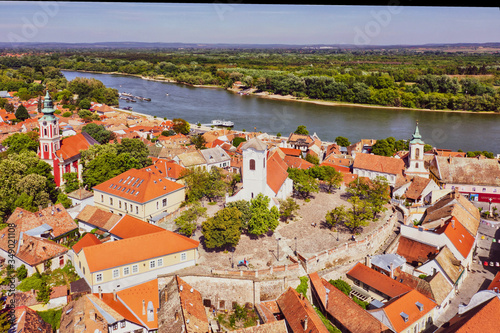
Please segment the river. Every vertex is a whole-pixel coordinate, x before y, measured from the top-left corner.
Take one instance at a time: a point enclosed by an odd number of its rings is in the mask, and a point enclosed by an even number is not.
[[[494,114],[481,114],[371,108],[355,106],[329,106],[290,101],[275,100],[253,96],[244,96],[216,88],[197,88],[181,84],[144,80],[139,77],[66,71],[62,71],[68,81],[78,77],[94,78],[103,82],[106,86],[138,96],[151,98],[151,102],[141,101],[133,103],[120,100],[120,107],[131,106],[134,111],[163,118],[182,118],[192,123],[209,123],[214,119],[221,119],[233,121],[237,130],[260,131],[272,134],[280,133],[285,136],[294,131],[298,125],[305,125],[310,133],[316,133],[323,141],[332,141],[338,136],[347,137],[352,143],[364,139],[382,139],[391,136],[398,139],[410,139],[418,119],[420,132],[424,142],[438,148],[468,151],[484,150],[500,154],[500,144],[499,135],[500,129],[499,116]]]

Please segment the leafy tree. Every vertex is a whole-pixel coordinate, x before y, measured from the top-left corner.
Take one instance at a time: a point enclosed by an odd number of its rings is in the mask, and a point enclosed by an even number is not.
[[[343,147],[347,147],[351,145],[350,141],[346,138],[342,136],[337,136],[339,137],[336,137],[335,141],[338,145]]]
[[[191,170],[187,170],[183,176],[185,182],[187,186],[187,192],[188,202],[200,201],[202,198],[206,198],[211,202],[224,195],[226,190],[227,185],[226,184],[220,168],[213,167],[209,172],[200,168],[196,168]]]
[[[6,104],[5,105],[5,109],[7,113],[14,113],[15,109],[13,105],[14,104],[8,103]]]
[[[28,272],[24,264],[22,264],[17,270],[17,277],[19,281],[21,281],[25,279],[27,277],[28,273]]]
[[[51,309],[44,311],[37,311],[37,314],[47,323],[51,325],[51,326],[54,331],[58,331],[60,327],[62,311],[62,307],[58,309]]]
[[[285,200],[283,199],[279,199],[280,208],[279,209],[280,216],[283,221],[288,223],[288,219],[293,218],[299,209],[300,208],[299,204],[297,204],[293,198],[290,197]]]
[[[344,223],[347,217],[347,210],[345,206],[341,205],[336,207],[332,210],[328,211],[325,217],[326,222],[333,227],[337,225],[342,224]]]
[[[38,146],[39,148],[39,143],[37,139],[39,135],[35,132],[31,132],[27,133],[16,133],[10,136],[3,141],[2,144],[8,147],[8,153],[19,153],[24,150],[28,150],[30,151],[37,152]]]
[[[246,142],[247,141],[246,138],[242,137],[235,137],[232,142],[232,144],[234,147],[238,147],[242,142]]]
[[[315,165],[318,165],[319,163],[319,157],[316,156],[311,154],[307,154],[307,155],[305,159],[307,161]]]
[[[70,193],[80,188],[81,184],[78,178],[78,174],[75,172],[69,172],[71,173],[67,173],[63,174],[63,178],[65,182],[64,187],[64,189],[66,193]]]
[[[91,105],[91,102],[86,98],[82,99],[81,99],[78,105],[80,108],[81,109],[86,109],[86,110],[90,109]]]
[[[351,287],[348,283],[341,279],[331,280],[333,279],[329,280],[329,283],[341,291],[348,297],[351,291]]]
[[[247,230],[248,228],[248,224],[252,216],[251,206],[249,201],[245,200],[238,200],[236,201],[230,202],[226,204],[226,207],[238,209],[241,213],[241,226],[242,230]]]
[[[370,221],[374,215],[372,207],[368,201],[362,200],[358,196],[354,196],[348,199],[352,206],[347,212],[347,216],[344,221],[344,225],[352,232],[350,233],[355,233],[358,228],[368,225]]]
[[[62,193],[62,192],[58,194],[56,204],[58,203],[62,204],[64,208],[70,208],[72,204],[72,200],[64,193]]]
[[[19,106],[16,111],[15,114],[16,119],[23,121],[30,118],[30,116],[27,110],[23,105],[19,105]]]
[[[173,130],[165,130],[161,132],[161,135],[164,136],[169,137],[167,136],[172,136],[176,135],[176,132]]]
[[[63,113],[62,116],[63,117],[67,117],[65,118],[72,116],[73,113],[71,111],[67,111]]]
[[[190,132],[190,124],[185,120],[181,118],[177,118],[173,119],[174,126],[173,124],[173,129],[176,133],[180,133],[186,135],[188,135]]]
[[[363,200],[366,200],[370,204],[375,217],[379,212],[386,211],[384,205],[388,203],[390,199],[389,189],[390,190],[387,180],[384,177],[378,176],[376,178],[371,180],[367,181],[363,179],[351,182],[348,186],[347,192],[354,196],[356,196]]]
[[[7,103],[8,103],[7,99],[3,98],[0,98],[0,108],[4,108]]]
[[[432,150],[433,149],[432,145],[428,144],[425,144],[424,147],[424,152],[427,152]]]
[[[201,207],[201,204],[199,202],[195,202],[189,209],[181,213],[179,217],[175,219],[175,223],[177,226],[180,233],[188,237],[189,237],[193,234],[197,227],[196,222],[200,217],[204,217],[206,214],[207,208]]]
[[[343,178],[342,174],[333,167],[324,165],[325,166],[315,167],[308,170],[310,174],[314,177],[319,179],[323,181],[327,184],[328,188],[327,189],[330,194],[334,188],[339,188]]]
[[[230,177],[230,179],[227,186],[230,190],[231,195],[234,195],[235,192],[237,187],[237,184],[241,182],[241,174],[237,173],[232,173]]]
[[[372,150],[371,152],[376,155],[387,156],[393,156],[395,152],[394,145],[393,145],[385,139],[380,139],[372,146]]]
[[[11,324],[10,316],[9,314],[10,308],[4,303],[6,303],[6,299],[2,297],[1,299],[0,297],[0,331],[3,332],[10,332]]]
[[[299,294],[301,294],[306,298],[307,298],[308,282],[309,280],[307,276],[301,276],[303,277],[299,277],[300,283],[297,287],[296,290]]]
[[[316,193],[320,191],[319,190],[318,181],[304,170],[300,169],[288,168],[289,177],[293,180],[293,186],[295,191],[304,199],[308,198],[312,192]]]
[[[295,131],[294,133],[297,134],[303,135],[307,135],[309,134],[308,130],[307,130],[305,125],[299,125]]]
[[[93,123],[90,123],[82,127],[82,132],[85,132],[101,144],[105,144],[114,139],[115,137],[114,133],[110,131],[106,130],[104,126]]]
[[[205,148],[206,141],[204,136],[200,134],[196,134],[198,135],[191,136],[190,139],[191,143],[195,145],[196,149],[200,150]]]
[[[270,210],[269,208],[270,198],[260,193],[255,197],[251,200],[250,205],[251,217],[248,223],[248,233],[254,235],[258,236],[268,232],[269,231],[274,231],[278,225],[279,212],[276,206],[273,206]]]
[[[241,213],[236,207],[227,207],[217,212],[215,216],[204,221],[202,225],[202,231],[204,238],[205,246],[210,249],[215,248],[221,248],[227,246],[236,246],[240,240],[241,234]]]
[[[38,302],[42,302],[43,304],[47,304],[50,300],[50,295],[52,291],[52,289],[48,283],[44,280],[42,280],[41,286],[37,293],[36,299]]]

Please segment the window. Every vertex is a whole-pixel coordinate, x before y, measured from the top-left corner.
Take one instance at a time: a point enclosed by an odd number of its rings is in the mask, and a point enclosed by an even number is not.
[[[102,273],[98,273],[97,275],[96,273],[96,282],[102,282],[102,277],[103,279]]]
[[[133,206],[134,205],[130,204],[130,211],[133,212]]]
[[[163,266],[163,259],[161,258],[157,260],[157,266],[159,267]]]
[[[44,136],[47,136],[48,135],[47,130],[48,129],[44,128]]]
[[[482,192],[486,192],[486,188],[484,188],[483,187]]]
[[[120,324],[120,328],[125,328],[126,324],[125,320],[123,321],[121,321]]]
[[[119,269],[114,269],[113,272],[113,278],[118,278],[119,276]]]
[[[59,258],[59,266],[62,267],[64,266],[64,258],[65,257],[61,256]]]
[[[149,265],[150,269],[154,269],[156,266],[156,261],[152,260],[154,261],[150,261]]]
[[[156,202],[156,209],[159,209],[159,202]]]
[[[162,204],[164,208],[165,207],[167,206],[167,199],[166,198],[162,200]]]
[[[104,200],[104,196],[102,194],[101,196],[101,202],[105,201]]]
[[[110,197],[109,200],[109,204],[112,205],[113,205],[113,198]]]
[[[81,270],[81,262],[79,260],[79,267]]]
[[[117,330],[118,329],[118,325],[119,324],[115,323],[113,325],[113,330]]]
[[[138,273],[138,265],[136,264],[132,266],[132,273]]]
[[[136,206],[136,214],[139,214],[139,208],[140,207]]]
[[[418,161],[415,165],[417,169],[419,168],[419,164]]]
[[[185,253],[181,253],[180,260],[182,261],[186,261],[187,259],[187,254]]]
[[[121,200],[118,201],[119,206],[120,210],[122,208],[122,204]]]
[[[418,148],[416,148],[415,153],[415,157],[416,159],[420,159],[420,149]],[[418,168],[418,165],[417,166]]]
[[[83,274],[85,274],[85,267],[83,267]]]
[[[255,160],[253,159],[251,159],[249,164],[250,170],[255,170]]]
[[[47,152],[48,150],[48,145],[45,144],[44,147],[44,151]]]
[[[474,188],[473,186],[472,191],[474,191],[475,193],[476,189],[475,186]]]

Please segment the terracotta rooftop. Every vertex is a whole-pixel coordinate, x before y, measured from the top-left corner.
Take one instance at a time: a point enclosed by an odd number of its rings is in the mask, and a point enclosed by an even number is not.
[[[191,152],[188,152],[177,155],[177,156],[184,167],[192,167],[194,166],[206,164],[206,161],[199,151],[195,151]]]
[[[293,168],[304,169],[304,170],[309,169],[315,166],[314,164],[307,161],[299,157],[289,156],[285,156],[284,161],[287,165],[289,168]]]
[[[483,159],[459,157],[434,156],[434,159],[431,164],[430,170],[441,182],[449,184],[461,184],[483,186],[500,186],[500,162],[496,159]]]
[[[299,149],[290,148],[286,148],[280,147],[279,149],[286,155],[291,156],[300,157],[300,156],[302,153],[303,152]]]
[[[209,323],[208,319],[200,292],[193,288],[183,280],[177,276],[176,276],[178,287],[179,296],[184,317],[186,322],[190,321],[186,326],[186,330],[188,333],[201,332],[209,332]]]
[[[443,226],[435,230],[436,233],[444,233],[453,244],[463,257],[466,258],[472,249],[475,239],[458,221],[456,217],[452,217],[446,221]]]
[[[325,309],[335,320],[336,326],[343,331],[361,333],[389,332],[389,329],[357,304],[348,296],[338,289],[329,283],[324,279],[319,277],[316,272],[309,275],[312,287],[318,295]]]
[[[399,282],[392,279],[388,276],[374,270],[370,268],[359,262],[347,273],[347,276],[360,281],[378,291],[392,298],[400,295],[411,290],[411,288]]]
[[[67,252],[69,252],[67,248],[52,241],[35,237],[30,236],[24,233],[21,240],[20,238],[21,244],[15,256],[30,265],[33,266],[40,264],[50,259],[61,256]]]
[[[130,310],[139,321],[141,323],[150,330],[157,329],[158,327],[158,323],[157,310],[159,306],[158,279],[153,279],[153,280],[117,292],[117,297],[126,308]],[[154,315],[152,320],[148,322],[148,314],[147,316],[149,302],[151,302]]]
[[[423,191],[431,181],[431,180],[426,178],[415,176],[415,178],[414,176],[410,185],[404,194],[406,198],[413,200],[418,200],[421,196]]]
[[[79,253],[81,249],[85,247],[90,246],[101,244],[101,242],[95,235],[91,233],[86,233],[72,248],[75,253]]]
[[[438,249],[434,246],[429,245],[401,236],[399,242],[397,250],[397,254],[405,257],[407,262],[415,266],[419,263],[423,263],[433,257],[438,253]]]
[[[136,218],[129,215],[125,215],[108,231],[112,234],[122,239],[149,234],[157,232],[161,232],[165,230],[165,229],[141,220]]]
[[[79,154],[81,150],[87,150],[91,146],[99,143],[88,134],[86,132],[82,132],[76,135],[67,137],[62,140],[60,149],[55,152],[56,155],[64,160],[67,160]]]
[[[165,178],[165,172],[153,166],[149,166],[141,169],[131,169],[117,176],[94,187],[94,191],[102,192],[128,200],[140,203],[144,203],[167,195],[170,193],[183,189],[183,185],[174,182]]]
[[[83,200],[89,198],[93,196],[93,193],[83,188],[80,188],[66,195],[70,198],[78,199],[79,200]]]
[[[385,317],[390,323],[392,327],[391,328],[396,332],[401,332],[415,323],[436,307],[436,303],[415,290],[412,290],[387,302],[382,308],[375,310],[369,310],[370,313],[380,320],[379,317]],[[407,317],[406,321],[403,317],[404,313]]]
[[[164,230],[165,231],[124,239],[117,241],[104,243],[99,245],[83,248],[90,272],[94,272],[124,265],[169,254],[198,248],[199,242],[170,231]],[[120,256],[115,255],[120,252]]]
[[[500,272],[499,270],[491,282],[487,289],[490,290],[500,290]]]
[[[357,153],[355,157],[353,167],[359,169],[367,170],[390,174],[396,175],[398,174],[402,174],[405,166],[404,162],[400,159],[390,157],[361,153]]]
[[[435,259],[444,271],[452,281],[454,283],[457,281],[464,269],[459,260],[455,258],[452,252],[447,248],[449,247],[445,246],[440,250],[440,252]]]
[[[21,333],[28,332],[51,333],[52,329],[51,325],[45,322],[37,313],[37,312],[31,309],[26,306],[20,306],[15,308],[15,313],[14,318],[16,319],[16,323],[15,330],[12,330],[12,332]],[[11,332],[11,330],[8,331]]]
[[[293,288],[289,287],[277,300],[280,309],[286,319],[288,324],[293,332],[305,332],[304,325],[307,317],[307,333],[314,333],[321,332],[328,333],[328,329],[324,325],[312,306],[307,299],[302,299],[301,295]]]
[[[267,183],[270,188],[277,194],[283,184],[286,180],[288,176],[287,168],[287,164],[274,152],[267,160]]]
[[[107,231],[113,227],[122,217],[118,215],[90,205],[86,205],[82,210],[76,217],[78,220],[99,228],[103,230]]]

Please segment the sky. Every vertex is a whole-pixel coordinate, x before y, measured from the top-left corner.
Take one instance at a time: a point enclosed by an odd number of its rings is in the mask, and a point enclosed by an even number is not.
[[[300,5],[282,5],[244,4],[237,0],[223,1],[216,0],[212,3],[199,3],[71,2],[48,2],[0,1],[0,42],[56,42],[83,43],[123,41],[148,42],[262,44],[344,44],[367,45],[418,45],[430,43],[469,43],[500,42],[500,11],[498,7],[426,7],[383,5],[374,6]]]

